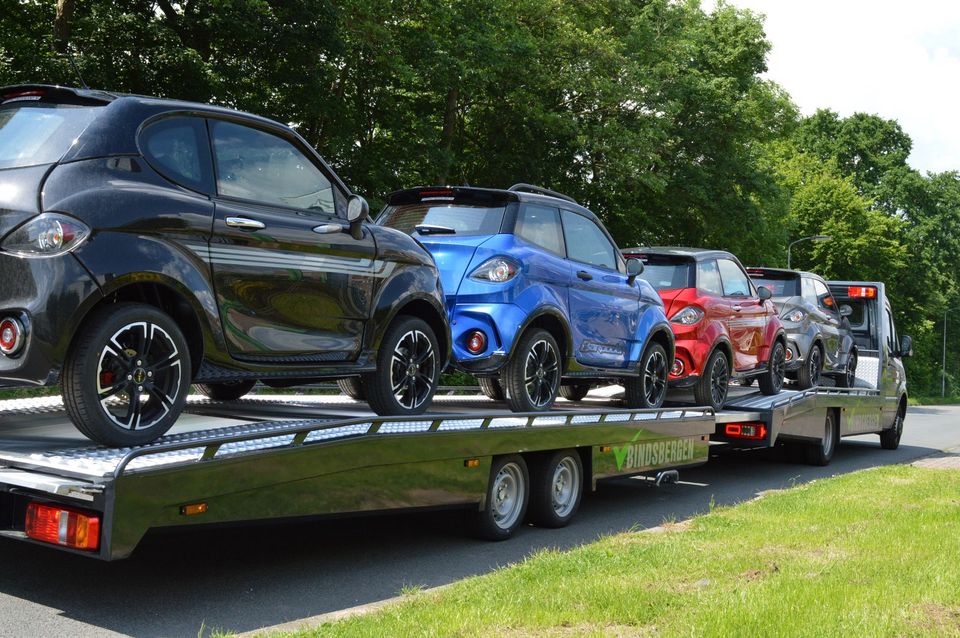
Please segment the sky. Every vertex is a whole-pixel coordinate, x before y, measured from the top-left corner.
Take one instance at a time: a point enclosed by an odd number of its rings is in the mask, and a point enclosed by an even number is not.
[[[805,116],[819,108],[829,108],[844,116],[861,111],[897,121],[914,142],[909,164],[922,172],[960,171],[960,0],[728,0],[728,4],[766,14],[765,30],[772,49],[768,59],[768,77],[786,89]],[[715,0],[702,0],[706,11],[715,6]]]

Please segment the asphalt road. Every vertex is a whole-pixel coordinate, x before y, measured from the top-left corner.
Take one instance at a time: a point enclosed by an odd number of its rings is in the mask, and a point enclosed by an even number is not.
[[[829,468],[790,464],[776,451],[719,451],[706,466],[681,472],[681,484],[655,489],[649,481],[626,479],[606,484],[586,498],[575,521],[565,530],[521,529],[513,539],[500,543],[479,542],[464,534],[461,516],[454,512],[381,516],[303,523],[149,535],[129,560],[105,563],[0,538],[0,636],[195,636],[214,627],[242,632],[393,597],[405,586],[438,586],[515,562],[542,548],[571,548],[615,532],[654,526],[667,519],[683,519],[707,510],[711,501],[727,505],[751,498],[758,492],[879,465],[902,463],[942,450],[960,446],[960,407],[911,408],[899,451],[880,450],[876,435],[844,440]]]

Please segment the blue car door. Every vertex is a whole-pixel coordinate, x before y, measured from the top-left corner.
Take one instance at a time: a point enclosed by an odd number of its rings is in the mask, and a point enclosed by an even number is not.
[[[639,319],[640,287],[628,285],[623,263],[618,251],[607,235],[595,221],[576,212],[562,210],[561,214],[568,257],[571,261],[572,273],[569,295],[569,310],[574,342],[574,355],[580,364],[611,368],[622,368],[627,366]]]

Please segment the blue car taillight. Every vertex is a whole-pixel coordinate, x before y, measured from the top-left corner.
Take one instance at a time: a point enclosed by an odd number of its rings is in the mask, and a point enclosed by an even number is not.
[[[482,264],[470,274],[470,278],[476,280],[494,283],[501,283],[506,282],[513,278],[520,270],[519,264],[515,260],[505,257],[499,256],[488,260]]]

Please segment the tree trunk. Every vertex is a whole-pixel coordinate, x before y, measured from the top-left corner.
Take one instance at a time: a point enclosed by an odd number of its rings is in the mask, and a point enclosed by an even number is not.
[[[55,20],[53,27],[55,51],[59,53],[66,53],[69,47],[74,9],[74,0],[57,0]]]
[[[449,173],[453,158],[452,153],[457,121],[457,113],[459,98],[459,93],[458,88],[454,87],[449,90],[447,95],[444,113],[442,135],[440,148],[441,148],[442,166],[438,176],[437,185],[447,184]]]

